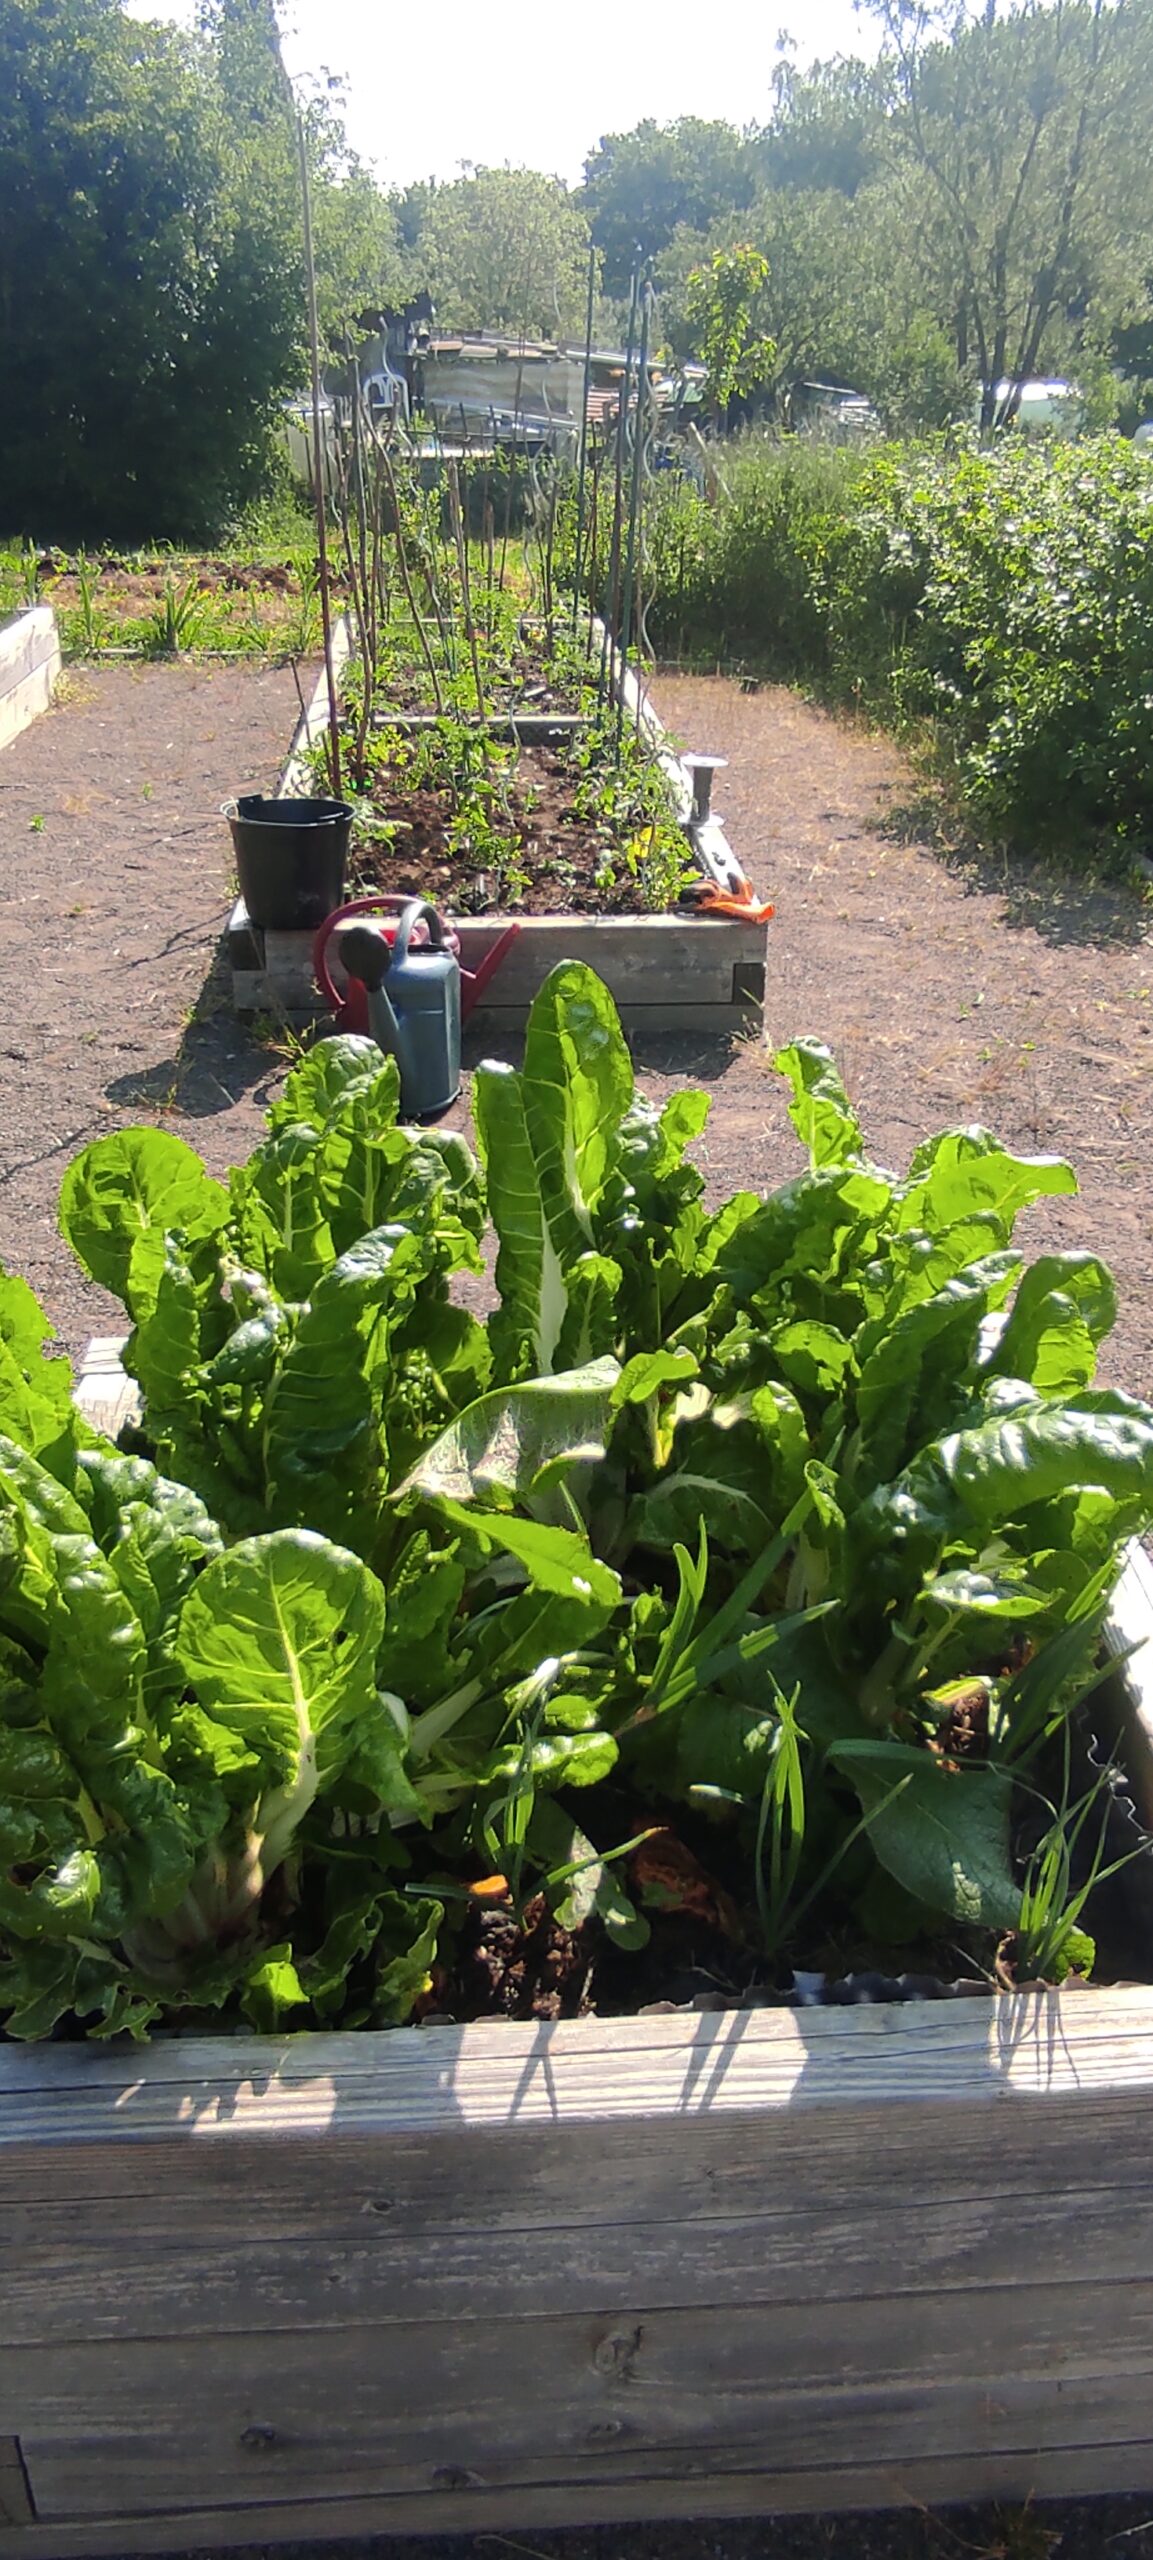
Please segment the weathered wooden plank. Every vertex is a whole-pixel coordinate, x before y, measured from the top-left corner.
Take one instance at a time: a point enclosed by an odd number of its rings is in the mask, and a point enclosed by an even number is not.
[[[562,959],[582,960],[597,970],[618,1004],[683,1008],[696,1017],[702,1007],[743,1005],[757,1011],[763,1001],[768,928],[731,918],[668,916],[600,917],[527,917],[492,981],[485,1010],[496,1015],[523,1013],[551,969]],[[251,935],[257,965],[233,966],[233,1002],[251,1007],[278,1002],[291,1010],[315,1009],[317,998],[312,967],[313,935],[306,933],[254,930],[235,909],[229,932],[238,949],[243,934]],[[475,970],[497,939],[508,919],[458,919],[463,967]]]
[[[49,664],[35,670],[0,696],[0,749],[13,742],[33,721],[50,707],[55,687],[55,676]]]
[[[90,2442],[163,2430],[209,2458],[222,2487],[235,2476],[238,2440],[249,2427],[270,2428],[292,2447],[326,2448],[334,2461],[381,2465],[544,2458],[582,2442],[613,2412],[634,2447],[760,2446],[767,2400],[817,2426],[826,2401],[848,2392],[903,2408],[907,2393],[996,2390],[1001,2376],[1065,2386],[1075,2402],[1081,2385],[1141,2376],[1153,2433],[1153,2278],[1112,2285],[1042,2283],[971,2289],[961,2307],[952,2293],[854,2295],[835,2302],[733,2305],[646,2309],[620,2274],[610,2307],[593,2314],[551,2313],[485,2322],[408,2319],[402,2294],[373,2323],[351,2323],[324,2336],[324,2393],[319,2395],[317,2334],[293,2329],[233,2334],[226,2356],[202,2339],[169,2337],[73,2342],[0,2350],[0,2407],[23,2443],[37,2504],[42,2505],[29,2450],[32,2439],[81,2432]]]
[[[22,2527],[32,2521],[34,2513],[19,2443],[15,2437],[0,2437],[0,2527]]]
[[[0,697],[6,695],[30,675],[44,666],[54,664],[58,674],[60,661],[59,641],[54,610],[49,604],[27,608],[0,629]]]
[[[631,1047],[642,1049],[647,1038],[675,1032],[698,1034],[703,1039],[746,1037],[760,1026],[761,1006],[755,995],[738,995],[724,1002],[686,1003],[632,1003],[614,998],[623,1031]],[[475,1057],[477,1037],[505,1041],[524,1032],[526,1006],[484,1006],[471,1016],[469,1027]]]
[[[310,796],[315,788],[306,760],[308,751],[329,726],[329,705],[327,670],[322,666],[309,701],[303,712],[292,740],[287,763],[278,787],[278,797]],[[349,615],[341,615],[334,624],[331,637],[331,654],[334,682],[338,697],[341,680],[352,653],[352,629]]]
[[[13,740],[49,706],[61,672],[61,656],[55,615],[50,605],[30,608],[0,631],[0,749]]]
[[[519,2479],[492,2488],[472,2481],[464,2469],[419,2495],[339,2496],[339,2483],[300,2502],[191,2508],[132,2517],[121,2512],[73,2527],[58,2521],[0,2535],[0,2560],[120,2560],[130,2554],[186,2551],[270,2542],[304,2543],[314,2538],[539,2529],[561,2526],[933,2506],[976,2500],[1029,2501],[1036,2497],[1073,2497],[1101,2494],[1103,2458],[1116,2492],[1153,2490],[1153,2444],[1140,2438],[1110,2446],[1104,2458],[1098,2443],[1022,2448],[975,2458],[964,2449],[885,2462],[870,2455],[842,2466],[779,2468],[777,2449],[767,2449],[762,2468],[729,2473],[708,2468],[597,2480],[567,2474],[543,2483]]]
[[[129,2144],[141,2136],[190,2140],[279,2139],[294,2134],[447,2132],[489,2125],[564,2125],[630,2119],[694,2121],[742,2112],[805,2115],[872,2107],[925,2107],[931,2115],[966,2104],[1014,2107],[1013,2136],[1023,2138],[1032,2109],[1017,2114],[1017,2100],[1065,2095],[1089,2112],[1121,2095],[1153,2090],[1153,1988],[1123,1986],[869,2007],[681,2013],[520,2025],[512,2022],[406,2028],[378,2036],[160,2038],[130,2057],[85,2043],[0,2047],[0,2147],[33,2139]],[[933,2121],[925,2139],[938,2140],[945,2128]],[[53,2101],[68,2090],[67,2114]]]
[[[1044,2477],[1045,2455],[1085,2450],[1085,2486],[1098,2490],[1113,2449],[1134,2457],[1153,2467],[1148,2380],[1101,2377],[1081,2383],[999,2374],[954,2389],[878,2387],[763,2396],[751,2410],[742,2441],[697,2437],[672,2449],[638,2443],[628,2387],[552,2452],[510,2454],[503,2439],[467,2424],[454,2440],[446,2418],[443,2445],[382,2462],[358,2431],[322,2432],[279,2411],[276,2421],[253,2419],[242,2376],[238,2385],[231,2445],[172,2425],[151,2440],[140,2430],[107,2441],[85,2426],[73,2439],[39,2435],[22,2441],[37,2518],[66,2525],[87,2518],[188,2512],[210,2478],[219,2505],[232,2509],[233,2540],[256,2539],[247,2512],[250,2505],[299,2515],[301,2503],[330,2493],[329,2532],[352,2531],[348,2509],[368,2498],[413,2501],[416,2529],[430,2530],[442,2492],[512,2494],[528,2508],[564,2488],[604,2497],[605,2514],[658,2513],[720,2512],[738,2480],[754,2510],[869,2503],[870,2487],[886,2503],[901,2503],[900,2480],[908,2469],[953,2458],[967,2499],[989,2494],[981,2479],[986,2463],[1017,2456],[1024,2495]],[[473,2500],[466,2493],[450,2524],[466,2522]],[[550,2412],[542,2397],[535,2414],[547,2422]],[[565,2509],[554,2505],[553,2520],[569,2520]],[[855,2474],[857,2495],[842,2493]],[[531,2409],[523,2433],[532,2443]]]
[[[0,2348],[114,2339],[216,2337],[284,2330],[325,2332],[394,2318],[400,2304],[406,2321],[494,2321],[555,2311],[596,2312],[616,2295],[627,2251],[629,2300],[638,2311],[835,2303],[883,2282],[888,2296],[905,2298],[914,2323],[923,2293],[950,2294],[956,2319],[966,2318],[968,2294],[1047,2280],[1097,2289],[1131,2283],[1135,2266],[1153,2265],[1153,2199],[1137,2184],[1086,2191],[1069,2175],[1054,2193],[919,2197],[903,2191],[899,2218],[888,2204],[861,2205],[851,2187],[829,2205],[781,2202],[777,2210],[675,2221],[659,2217],[572,2224],[559,2218],[551,2227],[463,2227],[371,2211],[371,2199],[317,2197],[309,2207],[246,2210],[243,2195],[189,2205],[170,2199],[125,2200],[44,2207],[0,2218]],[[340,2167],[329,2184],[345,2187]]]
[[[139,1384],[124,1369],[122,1356],[128,1336],[95,1337],[89,1345],[77,1376],[74,1394],[75,1401],[92,1427],[114,1440],[126,1421],[138,1419],[141,1408]]]
[[[894,2191],[935,2204],[997,2192],[1026,2199],[1033,2190],[1075,2193],[1085,2174],[1086,2105],[1074,2095],[1050,2095],[1021,2122],[1016,2107],[960,2101],[928,2126],[923,2106],[863,2103],[821,2116],[818,2143],[808,2114],[777,2111],[768,2130],[756,2112],[636,2120],[511,2124],[402,2131],[378,2119],[359,2129],[344,2111],[305,2130],[261,2133],[258,2113],[233,2135],[227,2119],[107,2143],[90,2136],[68,2143],[60,2128],[73,2100],[62,2093],[21,2114],[24,2137],[2,2138],[11,2099],[0,2110],[0,2215],[13,2244],[29,2243],[45,2210],[90,2212],[95,2228],[122,2206],[210,2228],[217,2213],[255,2233],[314,2220],[339,2199],[356,2213],[429,2234],[483,2224],[502,2231],[596,2228],[611,2214],[622,2224],[759,2215],[779,2190],[797,2212],[828,2210],[830,2194],[862,2211],[891,2206]],[[1109,2188],[1129,2203],[1148,2188],[1149,2093],[1139,2089],[1108,2098]]]

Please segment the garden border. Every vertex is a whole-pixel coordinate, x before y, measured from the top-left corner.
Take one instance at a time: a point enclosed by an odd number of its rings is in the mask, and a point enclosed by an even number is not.
[[[521,916],[518,938],[492,981],[491,993],[470,1019],[470,1027],[489,1034],[522,1029],[532,998],[558,959],[584,959],[598,972],[613,998],[627,1032],[686,1030],[740,1034],[759,1028],[763,1015],[767,968],[767,924],[680,911],[659,916]],[[311,1020],[322,1010],[313,975],[313,933],[280,932],[253,927],[239,898],[230,915],[226,943],[235,1010]],[[626,716],[643,726],[673,786],[681,822],[687,824],[694,794],[684,766],[668,745],[662,723],[631,669],[609,648],[613,682],[623,695]],[[323,672],[298,727],[278,792],[292,797],[308,789],[302,756],[328,723],[327,679]],[[463,968],[474,971],[509,919],[500,916],[457,920]],[[720,823],[710,814],[693,838],[710,871],[738,873]],[[334,664],[338,680],[351,653],[351,629],[343,616],[334,631]]]
[[[49,708],[62,671],[60,643],[54,610],[50,605],[42,604],[27,609],[0,628],[0,749],[14,740],[36,717]]]
[[[141,2053],[78,2043],[0,2048],[0,2560],[63,2560],[360,2534],[534,2527],[1153,2490],[1153,2208],[1146,2157],[1153,2102],[1153,1989],[1125,1987],[872,2006],[405,2029],[382,2035],[156,2040]],[[1110,1616],[1110,1646],[1135,1647],[1117,1679],[1135,1795],[1153,1801],[1153,1572],[1133,1548]],[[108,1339],[92,1346],[77,1392],[92,1421],[121,1419],[131,1386]]]

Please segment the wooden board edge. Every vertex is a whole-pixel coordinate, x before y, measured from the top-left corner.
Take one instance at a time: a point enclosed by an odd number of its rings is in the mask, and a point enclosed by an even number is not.
[[[39,717],[51,708],[60,666],[51,660],[31,671],[8,689],[0,692],[0,748],[12,744]]]
[[[1143,1827],[1153,1834],[1153,1561],[1140,1541],[1131,1542],[1106,1616],[1104,1643],[1114,1662],[1113,1686],[1117,1705],[1118,1738],[1126,1777],[1130,1780],[1136,1810]]]
[[[0,2437],[0,2537],[5,2528],[24,2528],[35,2520],[35,2512],[19,2441],[16,2437]]]
[[[286,764],[277,787],[276,797],[310,796],[310,780],[304,761],[308,750],[326,727],[329,717],[327,668],[322,665],[313,693],[298,723],[292,739]],[[352,653],[351,618],[346,614],[339,617],[332,630],[332,662],[334,683],[338,688]]]
[[[706,2458],[695,2469],[686,2454],[684,2476],[589,2484],[570,2474],[551,2484],[484,2489],[466,2469],[454,2482],[422,2492],[221,2508],[98,2520],[81,2526],[39,2520],[13,2530],[0,2527],[0,2560],[129,2560],[129,2555],[188,2552],[280,2542],[343,2541],[361,2537],[500,2531],[833,2512],[930,2509],[942,2506],[1153,2491],[1153,2442],[1142,2440],[972,2456],[959,2444],[956,2454],[788,2471],[710,2472]]]

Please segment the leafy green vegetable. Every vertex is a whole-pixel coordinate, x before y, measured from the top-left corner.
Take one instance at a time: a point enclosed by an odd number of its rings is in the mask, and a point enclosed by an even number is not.
[[[1064,1795],[1024,1880],[1009,1855],[1015,1786],[1043,1792],[1043,1752],[1093,1684],[1100,1628],[1123,1543],[1153,1520],[1153,1410],[1092,1380],[1115,1309],[1111,1276],[1093,1254],[1047,1254],[1030,1266],[1013,1238],[1019,1212],[1074,1185],[1063,1163],[1015,1155],[984,1129],[949,1131],[918,1149],[906,1177],[873,1166],[834,1061],[813,1041],[779,1055],[808,1167],[767,1196],[746,1190],[711,1212],[686,1152],[705,1124],[706,1097],[677,1092],[658,1113],[638,1095],[614,1007],[590,970],[565,962],[534,1003],[522,1070],[481,1069],[476,1116],[486,1184],[461,1139],[401,1128],[394,1065],[365,1040],[322,1041],[290,1074],[261,1145],[223,1188],[166,1132],[117,1134],[84,1151],[66,1177],[61,1220],[87,1270],[123,1296],[144,1411],[125,1449],[102,1443],[77,1415],[43,1315],[21,1282],[0,1278],[0,2001],[10,2035],[43,2035],[68,2016],[98,2035],[222,2011],[262,2028],[395,2022],[423,1997],[475,1877],[496,1875],[518,1912],[543,1889],[562,1924],[643,1943],[626,1861],[650,1829],[707,1824],[734,1894],[735,1925],[777,1965],[811,1928],[941,1925],[1069,1966],[1087,1947],[1070,1843],[1087,1816]],[[496,1234],[497,1306],[485,1324],[453,1294],[459,1276],[483,1273],[486,1208]]]

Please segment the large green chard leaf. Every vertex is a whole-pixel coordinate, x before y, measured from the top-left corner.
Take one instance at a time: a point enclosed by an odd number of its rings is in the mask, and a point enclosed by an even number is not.
[[[857,1515],[856,1533],[863,1550],[877,1553],[888,1545],[928,1555],[967,1524],[982,1534],[1078,1487],[1102,1488],[1117,1501],[1132,1497],[1153,1506],[1153,1411],[1119,1395],[1088,1391],[1073,1405],[1033,1409],[951,1434],[923,1451],[892,1485],[878,1489]]]
[[[560,1480],[574,1468],[603,1458],[620,1371],[615,1360],[606,1357],[579,1369],[532,1380],[520,1386],[495,1389],[478,1399],[428,1448],[397,1491],[399,1496],[419,1493],[427,1498],[467,1501],[475,1497],[529,1496]]]
[[[766,1315],[790,1310],[796,1297],[785,1292],[798,1281],[808,1285],[825,1282],[835,1289],[857,1263],[865,1264],[876,1250],[880,1222],[888,1211],[892,1195],[889,1184],[859,1167],[828,1166],[790,1181],[743,1217],[718,1245],[713,1262],[717,1280],[727,1285],[737,1306],[755,1300]]]
[[[34,1843],[14,1865],[5,1899],[4,1924],[17,1935],[67,1934],[82,1907],[93,1937],[116,1937],[127,1913],[160,1909],[179,1893],[191,1867],[196,1833],[162,1768],[159,1746],[147,1733],[144,1697],[147,1650],[142,1624],[109,1561],[93,1540],[84,1510],[33,1457],[0,1440],[0,1523],[17,1531],[19,1567],[0,1595],[0,1627],[17,1635],[37,1667],[36,1686],[10,1682],[0,1703],[0,1733],[34,1735],[54,1775],[43,1796],[44,1820]]]
[[[523,1071],[483,1065],[474,1080],[474,1111],[492,1218],[500,1243],[496,1278],[502,1307],[492,1327],[498,1370],[507,1377],[565,1366],[582,1349],[590,1356],[613,1347],[612,1302],[618,1276],[608,1257],[600,1256],[594,1273],[585,1276],[577,1313],[570,1302],[570,1276],[597,1245],[596,1212],[617,1163],[620,1126],[633,1100],[632,1068],[614,1008],[599,978],[581,963],[564,962],[552,971],[531,1006]]]
[[[228,1194],[208,1175],[200,1158],[175,1134],[150,1128],[111,1133],[83,1149],[65,1172],[60,1201],[60,1230],[91,1277],[122,1300],[136,1319],[151,1311],[166,1232],[179,1231],[189,1239],[217,1233],[228,1212]],[[150,1240],[143,1253],[138,1250],[142,1239]]]
[[[951,1767],[923,1750],[893,1742],[852,1741],[835,1744],[829,1756],[851,1781],[861,1803],[871,1842],[879,1861],[918,1901],[962,1924],[997,1929],[1015,1928],[1020,1914],[1020,1893],[1013,1880],[1009,1851],[1011,1782],[1004,1772],[988,1766],[965,1770]]]
[[[859,1126],[830,1052],[821,1043],[799,1040],[776,1053],[773,1066],[789,1080],[793,1096],[789,1115],[800,1141],[807,1148],[812,1168],[864,1162],[864,1150]]]
[[[1019,1157],[1006,1150],[989,1130],[976,1126],[943,1133],[915,1151],[896,1218],[901,1229],[919,1229],[931,1234],[973,1214],[991,1214],[1001,1223],[1007,1241],[1020,1210],[1040,1197],[1076,1193],[1076,1178],[1068,1164],[1052,1156]]]
[[[222,1551],[221,1535],[203,1504],[192,1491],[159,1475],[151,1464],[104,1447],[82,1451],[77,1480],[97,1540],[139,1621],[148,1651],[142,1690],[146,1707],[153,1711],[160,1696],[178,1684],[172,1640],[182,1604],[204,1563]]]
[[[464,1530],[483,1547],[515,1558],[538,1589],[578,1603],[578,1610],[588,1609],[590,1624],[595,1612],[610,1612],[621,1600],[621,1583],[614,1570],[594,1557],[581,1532],[518,1517],[509,1512],[487,1512],[440,1496],[438,1505],[444,1517]]]
[[[861,1487],[893,1476],[915,1449],[959,1420],[961,1408],[972,1400],[981,1328],[988,1314],[1002,1305],[1021,1266],[1020,1257],[1008,1251],[984,1256],[950,1278],[934,1295],[918,1300],[887,1324],[878,1318],[863,1328],[855,1346],[861,1364],[855,1399],[859,1433],[855,1480]]]
[[[37,1455],[64,1481],[72,1481],[76,1436],[72,1373],[67,1360],[48,1357],[45,1346],[55,1332],[26,1282],[0,1269],[0,1432]]]
[[[1116,1294],[1111,1274],[1095,1256],[1083,1252],[1040,1257],[1025,1273],[989,1366],[991,1371],[1026,1380],[1044,1397],[1070,1396],[1090,1383],[1095,1371],[1097,1347],[1116,1320]]]
[[[269,1128],[274,1136],[293,1126],[308,1125],[321,1138],[347,1113],[350,1103],[371,1096],[378,1126],[382,1133],[397,1122],[400,1092],[397,1062],[368,1037],[348,1034],[322,1040],[293,1068],[268,1113]]]
[[[298,1321],[265,1392],[263,1441],[269,1507],[299,1518],[303,1507],[323,1499],[325,1510],[350,1513],[352,1526],[375,1469],[383,1463],[382,1402],[376,1386],[387,1366],[390,1323],[405,1309],[428,1272],[429,1258],[421,1238],[395,1226],[365,1236],[322,1275]],[[336,1480],[328,1491],[315,1481],[322,1473]]]
[[[261,1843],[260,1865],[264,1879],[278,1864],[315,1796],[351,1757],[364,1730],[388,1713],[376,1690],[375,1664],[384,1624],[384,1596],[379,1583],[358,1558],[305,1530],[285,1530],[241,1543],[209,1565],[184,1603],[176,1640],[177,1659],[202,1708],[259,1755],[264,1793],[252,1826]]]

